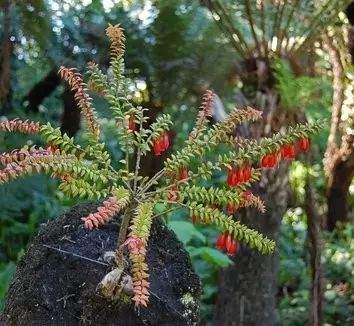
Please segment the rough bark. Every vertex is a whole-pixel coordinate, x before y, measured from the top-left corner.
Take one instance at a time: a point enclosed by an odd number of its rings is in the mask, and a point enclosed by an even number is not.
[[[232,325],[243,326],[260,325],[264,326],[276,324],[276,294],[277,290],[276,277],[278,269],[278,252],[268,256],[264,256],[251,249],[242,247],[240,251],[236,256],[234,260],[234,264],[220,273],[219,280],[219,293],[217,299],[214,315],[214,325]],[[273,239],[277,239],[280,227],[281,219],[286,210],[288,193],[287,188],[287,168],[284,164],[278,171],[268,173],[264,176],[260,185],[256,190],[265,201],[267,205],[267,212],[264,214],[251,210],[246,211],[242,216],[242,222],[260,231],[264,234]]]
[[[352,109],[349,113],[346,121],[341,120],[344,98],[344,69],[340,51],[339,51],[332,38],[326,36],[325,44],[330,56],[333,74],[333,99],[331,124],[325,156],[325,168],[327,176],[327,204],[328,208],[327,219],[327,230],[332,231],[338,222],[344,222],[348,221],[349,207],[348,208],[349,189],[354,173],[354,135],[350,133],[350,125],[354,119],[354,114]],[[353,34],[353,31],[349,32]]]
[[[198,299],[200,291],[200,282],[193,270],[188,255],[173,233],[158,220],[154,221],[147,254],[147,259],[149,267],[151,296],[148,308],[135,309],[130,300],[112,302],[99,295],[96,290],[98,284],[111,269],[103,259],[105,252],[115,250],[118,232],[118,226],[112,223],[93,231],[88,231],[83,228],[80,218],[97,209],[97,205],[88,204],[75,207],[60,218],[45,225],[30,246],[18,265],[14,280],[9,289],[4,311],[0,318],[0,326],[47,326],[103,325],[107,326],[120,325],[124,326],[141,325],[196,325],[198,318]],[[60,248],[61,252],[52,248]],[[124,272],[129,274],[129,268]]]
[[[318,213],[314,191],[312,184],[311,176],[308,174],[305,189],[305,209],[307,217],[309,247],[310,257],[311,279],[311,304],[309,318],[309,325],[314,326],[318,326],[323,325],[323,275],[321,261],[321,218]]]
[[[336,226],[337,222],[347,222],[349,219],[349,189],[352,180],[354,176],[354,152],[352,148],[350,157],[346,160],[339,159],[335,165],[329,178],[327,190],[327,203],[328,207],[327,220],[327,230],[332,231]],[[351,146],[354,146],[354,142],[351,140]]]

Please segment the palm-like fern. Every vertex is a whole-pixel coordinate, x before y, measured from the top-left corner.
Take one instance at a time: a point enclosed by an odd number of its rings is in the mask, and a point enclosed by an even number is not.
[[[336,19],[338,13],[344,9],[351,1],[347,0],[322,0],[318,1],[310,0],[241,0],[237,1],[227,0],[203,0],[202,2],[208,7],[214,19],[229,39],[231,43],[240,56],[244,58],[250,57],[267,58],[285,56],[294,56],[320,36],[323,30]]]

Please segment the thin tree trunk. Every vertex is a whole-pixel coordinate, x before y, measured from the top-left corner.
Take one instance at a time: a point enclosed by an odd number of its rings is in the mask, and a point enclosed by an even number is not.
[[[80,124],[81,118],[80,110],[76,103],[73,93],[67,85],[62,95],[63,102],[64,106],[63,112],[61,120],[61,131],[66,134],[70,137],[74,136],[80,128]]]
[[[305,209],[307,217],[308,233],[310,257],[311,277],[311,303],[309,319],[309,325],[314,326],[318,326],[323,325],[323,279],[321,261],[321,218],[317,211],[315,195],[312,186],[313,181],[310,175],[308,173],[305,189]]]
[[[268,256],[262,255],[251,249],[242,247],[240,251],[236,256],[234,260],[234,264],[220,273],[219,290],[214,317],[214,325],[233,325],[241,326],[260,325],[265,326],[276,325],[276,296],[277,288],[276,277],[278,270],[278,252]],[[266,173],[256,192],[264,199],[267,205],[267,212],[262,214],[253,210],[247,210],[242,217],[242,222],[260,231],[267,236],[273,239],[277,239],[279,232],[281,220],[287,208],[288,192],[287,166],[283,164],[279,170]]]
[[[13,45],[11,39],[11,1],[8,0],[3,2],[2,6],[0,7],[3,12],[3,38],[1,43],[0,54],[0,95],[1,113],[9,112],[10,107],[10,101],[11,89],[10,85],[11,71],[11,58],[13,50]]]
[[[32,112],[38,112],[39,106],[43,101],[47,97],[58,87],[61,81],[57,71],[57,67],[53,67],[49,72],[42,80],[35,84],[26,96],[23,101],[25,104],[27,109]]]

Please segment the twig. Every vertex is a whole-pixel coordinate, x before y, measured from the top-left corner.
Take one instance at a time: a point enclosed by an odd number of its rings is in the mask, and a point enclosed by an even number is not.
[[[94,262],[94,263],[106,266],[110,266],[109,265],[103,262],[98,261],[84,256],[82,256],[78,254],[63,250],[59,248],[58,248],[43,244],[42,246],[47,247],[45,248],[51,249],[64,254],[68,254],[75,257],[92,262]]]
[[[246,15],[247,13],[249,23],[254,40],[258,51],[258,54],[261,58],[262,54],[262,53],[258,38],[255,29],[255,22],[253,19],[250,2],[251,1],[247,0],[245,2]]]
[[[135,168],[134,181],[133,188],[134,192],[136,191],[137,187],[137,179],[140,168],[141,152],[141,142],[138,147],[136,162]],[[140,122],[140,128],[139,130],[141,133],[143,121],[143,110],[141,113],[139,124]]]
[[[165,171],[166,170],[162,169],[153,176],[140,191],[138,191],[137,195],[139,195],[143,194],[158,180],[164,175]]]

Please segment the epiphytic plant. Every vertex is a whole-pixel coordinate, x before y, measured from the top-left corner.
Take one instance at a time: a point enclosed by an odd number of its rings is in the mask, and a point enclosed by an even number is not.
[[[120,286],[120,279],[125,266],[123,256],[126,249],[129,253],[133,298],[136,305],[147,305],[149,297],[148,267],[146,259],[150,230],[154,218],[162,213],[155,213],[155,205],[162,202],[167,205],[165,212],[180,208],[188,208],[193,223],[214,224],[222,231],[215,246],[231,255],[236,254],[240,242],[264,254],[272,253],[275,243],[254,230],[247,228],[232,216],[240,207],[253,206],[264,212],[264,205],[261,199],[247,190],[251,183],[259,180],[261,170],[275,168],[282,159],[292,160],[298,152],[306,152],[309,148],[309,136],[321,127],[321,122],[291,127],[284,133],[278,133],[269,138],[264,138],[259,141],[232,136],[236,125],[261,119],[262,113],[249,107],[234,109],[224,121],[208,127],[208,122],[213,110],[213,91],[206,92],[194,127],[183,148],[165,160],[164,168],[151,178],[140,176],[140,159],[152,151],[154,155],[162,155],[170,145],[168,130],[172,123],[169,114],[160,115],[148,128],[143,127],[148,119],[143,108],[135,106],[129,99],[128,80],[124,75],[124,63],[123,59],[125,42],[123,30],[117,25],[108,27],[106,31],[111,43],[111,62],[112,74],[104,74],[95,63],[90,63],[88,69],[90,86],[104,96],[113,115],[119,135],[119,143],[126,156],[120,163],[119,169],[114,169],[104,143],[100,141],[100,126],[86,85],[77,69],[61,67],[58,73],[72,88],[86,124],[87,145],[82,146],[49,124],[42,125],[38,123],[16,119],[0,121],[0,130],[10,132],[21,132],[27,134],[38,134],[44,139],[45,147],[26,147],[0,155],[0,182],[4,183],[32,173],[47,173],[60,180],[59,189],[68,196],[91,199],[106,198],[98,209],[82,219],[86,228],[91,230],[107,223],[119,215],[121,220],[115,256],[116,267],[100,282],[102,293],[113,298]],[[224,171],[227,176],[227,186],[206,188],[199,185],[201,179],[211,179],[214,173]],[[221,144],[227,144],[231,148],[227,154],[215,156],[212,161],[206,159],[206,154]],[[193,162],[198,162],[196,170],[191,168]]]

